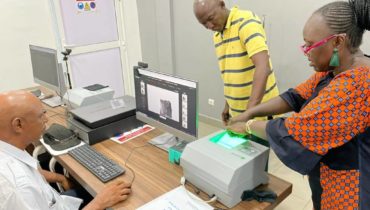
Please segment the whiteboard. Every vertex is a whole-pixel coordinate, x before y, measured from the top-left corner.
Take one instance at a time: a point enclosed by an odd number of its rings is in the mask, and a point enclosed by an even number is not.
[[[77,46],[101,43],[103,42],[118,41],[118,33],[114,0],[59,0],[60,2],[61,13],[65,37],[65,45]]]
[[[71,55],[69,58],[71,68],[70,75],[71,73],[72,84],[73,88],[78,87],[83,87],[98,83],[104,85],[109,85],[115,92],[114,97],[119,97],[124,95],[124,84],[122,67],[121,63],[120,52],[119,48],[115,48],[111,49],[92,52],[74,55]]]

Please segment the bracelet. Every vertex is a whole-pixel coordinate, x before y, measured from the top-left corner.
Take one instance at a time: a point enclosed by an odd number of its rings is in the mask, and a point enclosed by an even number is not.
[[[248,134],[252,134],[252,129],[251,131],[250,125],[255,121],[257,121],[255,119],[251,119],[247,121],[245,125],[246,125],[246,131]]]

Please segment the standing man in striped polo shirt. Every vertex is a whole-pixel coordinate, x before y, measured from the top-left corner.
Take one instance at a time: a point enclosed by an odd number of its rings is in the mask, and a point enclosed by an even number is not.
[[[266,35],[261,21],[253,12],[240,10],[236,6],[230,10],[226,7],[223,0],[194,0],[194,13],[199,22],[208,29],[214,31],[214,42],[218,59],[219,66],[224,84],[225,107],[222,113],[222,119],[225,125],[229,122],[230,117],[234,117],[242,113],[246,110],[279,95],[279,92],[276,83],[275,76],[272,70],[272,65],[269,56],[268,48],[266,42]]]

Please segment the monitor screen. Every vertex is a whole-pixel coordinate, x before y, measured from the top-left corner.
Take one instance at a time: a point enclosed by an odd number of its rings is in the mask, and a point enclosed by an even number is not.
[[[176,136],[185,140],[195,140],[197,136],[198,119],[197,114],[197,90],[198,84],[194,81],[184,79],[161,73],[139,68],[134,74],[135,92],[137,115],[138,119],[166,131]]]
[[[33,72],[34,81],[39,84],[45,87],[55,91],[60,91],[60,86],[62,80],[62,76],[60,74],[59,66],[57,58],[57,51],[53,49],[46,48],[32,45],[29,46],[30,50],[31,60]]]

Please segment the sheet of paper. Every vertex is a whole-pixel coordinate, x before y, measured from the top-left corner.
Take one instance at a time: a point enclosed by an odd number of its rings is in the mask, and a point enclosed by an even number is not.
[[[190,192],[186,191],[186,189],[182,186],[180,186],[172,190],[153,200],[137,209],[138,210],[194,210],[213,210],[214,208],[205,202],[201,200],[196,196]]]

